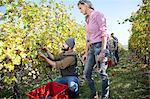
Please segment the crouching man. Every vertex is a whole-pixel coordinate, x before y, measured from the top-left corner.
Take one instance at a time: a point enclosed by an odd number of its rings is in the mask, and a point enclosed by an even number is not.
[[[55,60],[53,55],[51,53],[50,54],[46,48],[41,48],[38,50],[38,54],[40,58],[44,59],[48,64],[55,68],[59,69],[61,73],[61,75],[62,77],[57,79],[56,82],[58,82],[62,84],[67,84],[70,90],[69,93],[69,97],[72,98],[77,98],[79,94],[79,80],[77,74],[76,65],[77,67],[77,61],[76,54],[73,50],[74,46],[75,46],[75,42],[74,38],[71,38],[67,39],[63,45],[63,49],[62,47],[63,52],[61,54],[60,52],[59,59],[57,60]],[[50,58],[47,58],[42,52],[42,50],[45,50]]]

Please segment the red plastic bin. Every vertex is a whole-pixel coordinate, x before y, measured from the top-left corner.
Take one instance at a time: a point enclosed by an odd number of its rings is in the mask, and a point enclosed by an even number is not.
[[[68,86],[63,84],[61,84],[57,82],[52,82],[48,83],[40,87],[35,89],[30,92],[27,93],[26,95],[27,95],[29,99],[68,99]]]

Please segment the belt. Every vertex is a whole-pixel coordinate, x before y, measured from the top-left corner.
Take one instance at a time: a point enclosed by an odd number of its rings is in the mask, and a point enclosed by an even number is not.
[[[95,43],[91,43],[90,46],[91,47],[99,43],[102,44],[102,42],[97,42]]]

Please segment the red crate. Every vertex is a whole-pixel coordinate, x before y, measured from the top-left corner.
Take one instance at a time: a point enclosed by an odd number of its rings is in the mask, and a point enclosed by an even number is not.
[[[51,99],[68,99],[68,86],[63,84],[61,84],[57,82],[51,82],[49,83],[48,83],[40,87],[35,89],[30,92],[27,93],[26,95],[27,95],[29,99],[46,99],[51,96]]]

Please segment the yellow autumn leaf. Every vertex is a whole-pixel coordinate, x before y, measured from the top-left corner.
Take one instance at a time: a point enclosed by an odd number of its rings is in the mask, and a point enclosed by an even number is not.
[[[36,77],[36,75],[33,75],[33,79],[37,78]]]
[[[0,70],[4,67],[1,63],[0,65]]]
[[[30,72],[27,74],[30,76],[33,74]]]
[[[18,55],[16,55],[15,58],[12,59],[13,63],[13,64],[18,65],[19,65],[21,61],[21,57]]]
[[[21,79],[25,80],[27,79],[27,78],[26,76]]]
[[[4,15],[1,11],[0,14],[0,20]]]
[[[35,74],[35,71],[33,70],[30,72],[33,74]]]
[[[20,53],[20,54],[22,58],[26,58],[27,54],[23,52]]]
[[[0,41],[0,47],[2,47],[4,43],[3,41]]]
[[[14,65],[11,63],[7,63],[9,64],[4,64],[5,68],[8,68],[9,72],[10,71],[14,70]]]
[[[1,56],[3,51],[1,47],[0,49],[0,54]]]
[[[11,81],[15,81],[16,83],[17,80],[15,76],[14,76],[10,78]]]

